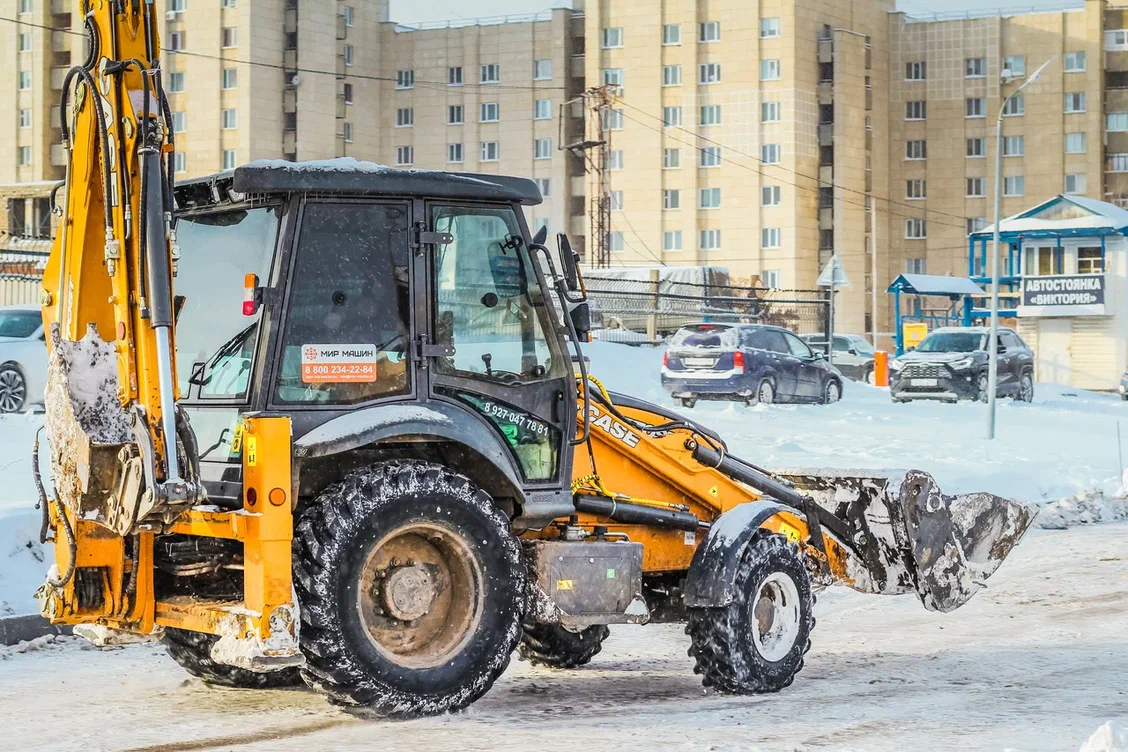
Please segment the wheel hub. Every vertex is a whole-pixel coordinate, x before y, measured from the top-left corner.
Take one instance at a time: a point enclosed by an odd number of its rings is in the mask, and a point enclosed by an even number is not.
[[[756,649],[765,660],[775,662],[783,659],[791,650],[799,634],[800,618],[798,589],[790,576],[782,572],[774,572],[765,578],[758,589],[752,612],[754,618],[753,641]]]
[[[382,600],[387,611],[393,617],[406,621],[410,621],[420,618],[429,612],[435,600],[436,592],[432,577],[422,566],[413,565],[394,568],[383,581]]]

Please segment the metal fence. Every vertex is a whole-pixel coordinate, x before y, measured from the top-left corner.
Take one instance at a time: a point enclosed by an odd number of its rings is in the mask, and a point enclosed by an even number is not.
[[[684,325],[703,321],[725,323],[754,323],[784,327],[798,334],[826,334],[829,323],[829,293],[825,290],[789,290],[669,281],[602,278],[594,273],[584,277],[596,324],[600,329],[596,336],[601,339],[620,342],[657,343]]]
[[[47,251],[14,249],[10,247],[0,250],[0,305],[37,304],[40,299],[41,282],[49,253]]]

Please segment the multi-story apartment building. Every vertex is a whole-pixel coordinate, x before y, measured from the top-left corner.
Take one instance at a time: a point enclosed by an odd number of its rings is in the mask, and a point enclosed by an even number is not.
[[[582,107],[572,105],[585,89],[608,84],[613,97],[602,127],[612,210],[608,243],[613,264],[726,265],[734,277],[780,287],[810,287],[832,253],[840,258],[853,285],[839,293],[836,328],[855,331],[893,327],[886,287],[899,272],[967,273],[967,232],[990,221],[994,181],[994,120],[1003,99],[1047,58],[1054,62],[1004,115],[1003,212],[1007,216],[1059,193],[1077,193],[1128,204],[1128,11],[1119,0],[1087,0],[1084,8],[1013,15],[914,18],[895,11],[893,0],[593,0],[508,23],[463,23],[412,29],[389,22],[387,0],[160,0],[160,20],[181,177],[205,174],[258,158],[316,159],[348,155],[398,166],[523,174],[538,179],[547,197],[530,222],[570,232],[593,259],[587,233],[584,161],[560,148],[583,138]],[[0,92],[8,117],[0,119],[0,182],[22,216],[2,229],[41,227],[50,183],[63,177],[56,105],[64,71],[84,53],[71,0],[0,0],[0,31]]]

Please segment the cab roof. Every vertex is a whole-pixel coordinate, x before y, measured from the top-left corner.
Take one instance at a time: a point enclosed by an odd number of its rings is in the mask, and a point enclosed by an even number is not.
[[[427,170],[400,169],[346,157],[334,159],[300,162],[281,160],[259,160],[223,173],[177,183],[176,196],[179,208],[206,203],[219,203],[230,198],[229,192],[245,195],[303,193],[397,197],[418,197],[454,200],[481,200],[535,205],[543,202],[540,190],[533,180],[521,177]]]

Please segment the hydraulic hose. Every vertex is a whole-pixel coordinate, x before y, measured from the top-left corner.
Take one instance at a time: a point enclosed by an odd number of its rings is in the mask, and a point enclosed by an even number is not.
[[[35,435],[32,453],[32,472],[38,495],[38,500],[36,504],[36,509],[40,509],[42,513],[39,540],[41,544],[46,543],[49,526],[49,519],[48,500],[41,476],[39,458],[40,435],[45,428],[41,425]]]
[[[639,524],[676,529],[692,532],[703,526],[697,516],[691,513],[617,500],[608,497],[578,494],[574,498],[574,505],[577,510],[603,517],[625,524]]]

